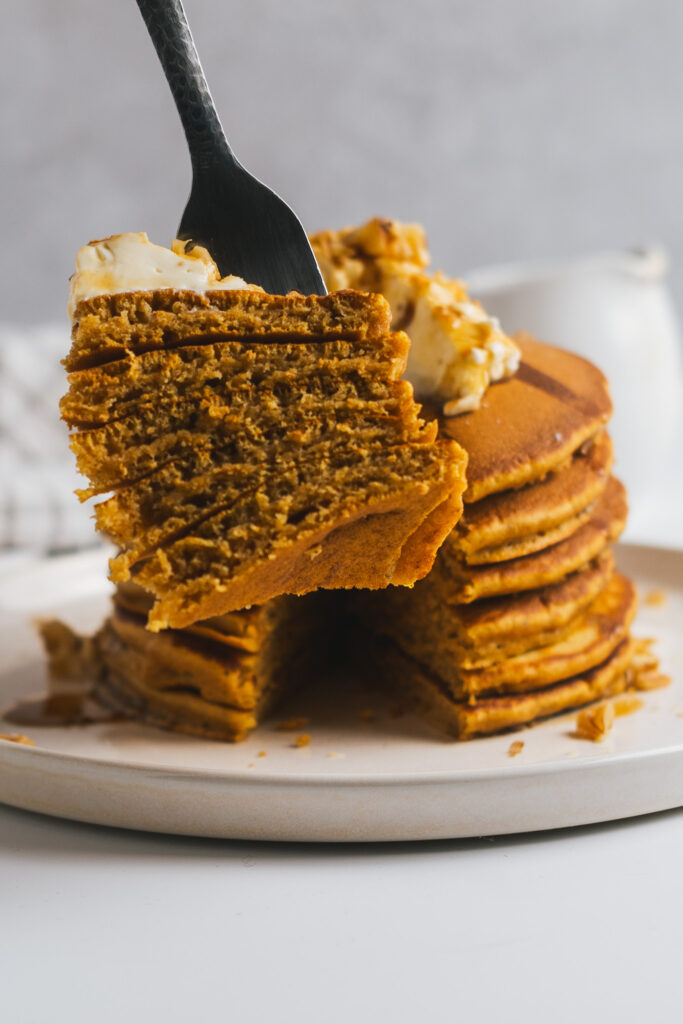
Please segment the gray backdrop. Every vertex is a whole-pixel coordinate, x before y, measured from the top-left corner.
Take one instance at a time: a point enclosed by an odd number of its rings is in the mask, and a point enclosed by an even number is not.
[[[421,221],[428,229],[435,263],[454,274],[481,263],[538,256],[558,256],[658,239],[671,249],[675,288],[683,286],[683,126],[681,122],[683,7],[679,0],[420,0],[287,0],[187,0],[186,6],[203,62],[229,137],[241,160],[291,202],[309,230],[359,221],[374,213]],[[146,230],[154,241],[170,242],[189,189],[189,165],[176,113],[134,0],[2,0],[0,223],[3,231],[0,320],[36,321],[62,317],[75,250],[88,239],[126,230]]]

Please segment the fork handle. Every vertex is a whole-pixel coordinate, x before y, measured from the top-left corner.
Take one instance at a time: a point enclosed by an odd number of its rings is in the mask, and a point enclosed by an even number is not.
[[[181,0],[136,0],[168,81],[186,136],[194,172],[213,166],[217,157],[227,154],[234,159],[219,118],[199,59]]]

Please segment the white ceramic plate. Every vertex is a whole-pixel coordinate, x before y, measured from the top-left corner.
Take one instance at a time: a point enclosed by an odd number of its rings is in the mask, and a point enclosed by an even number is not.
[[[627,817],[683,805],[683,552],[627,545],[619,549],[620,566],[638,582],[642,597],[655,588],[666,591],[664,606],[642,605],[636,628],[639,635],[657,636],[664,670],[674,676],[673,686],[644,695],[645,708],[618,721],[605,743],[595,744],[573,738],[574,715],[562,716],[522,732],[459,744],[447,741],[425,725],[388,705],[369,720],[369,701],[357,687],[320,680],[320,693],[299,695],[241,745],[222,744],[185,737],[126,722],[62,728],[22,728],[36,743],[35,748],[0,741],[0,800],[14,806],[88,822],[153,831],[217,837],[306,841],[363,841],[452,838],[549,829]],[[105,578],[105,557],[101,552],[50,560],[0,578],[0,708],[46,689],[44,659],[31,620],[36,615],[57,614],[84,631],[95,628],[105,612],[109,587]],[[310,745],[297,749],[294,734],[277,731],[277,722],[294,714],[309,717]],[[507,753],[512,739],[524,740],[523,752],[512,759]],[[15,732],[21,727],[0,721],[0,732]]]

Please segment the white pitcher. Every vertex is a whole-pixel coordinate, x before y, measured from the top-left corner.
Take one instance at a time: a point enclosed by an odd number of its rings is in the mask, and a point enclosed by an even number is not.
[[[683,425],[683,353],[678,323],[665,281],[668,265],[666,254],[658,246],[619,252],[607,252],[559,264],[517,264],[482,268],[464,276],[474,296],[480,300],[489,313],[498,317],[507,333],[526,330],[540,339],[582,354],[597,364],[609,378],[615,413],[610,428],[616,455],[616,471],[627,486],[634,503],[661,489],[670,474],[683,475],[681,432]]]

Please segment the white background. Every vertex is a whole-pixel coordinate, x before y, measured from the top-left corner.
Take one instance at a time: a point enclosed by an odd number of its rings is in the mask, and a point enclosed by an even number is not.
[[[673,251],[676,290],[683,286],[683,126],[681,122],[683,5],[675,0],[430,0],[187,0],[188,17],[229,138],[241,160],[291,202],[309,230],[358,222],[374,214],[421,221],[429,231],[435,263],[454,276],[483,263],[575,254],[657,240]],[[179,122],[155,54],[133,0],[1,0],[0,14],[3,54],[0,64],[0,220],[3,236],[0,281],[0,319],[54,320],[63,314],[75,250],[89,239],[127,230],[146,230],[155,241],[167,244],[173,236],[189,190],[189,165]]]
[[[320,847],[195,840],[139,835],[55,821],[0,807],[0,973],[3,1023],[93,1024],[232,1021],[238,1024],[348,1024],[352,1022],[470,1022],[672,1024],[683,1019],[683,989],[681,985],[683,810],[622,823],[528,837],[378,846]]]

